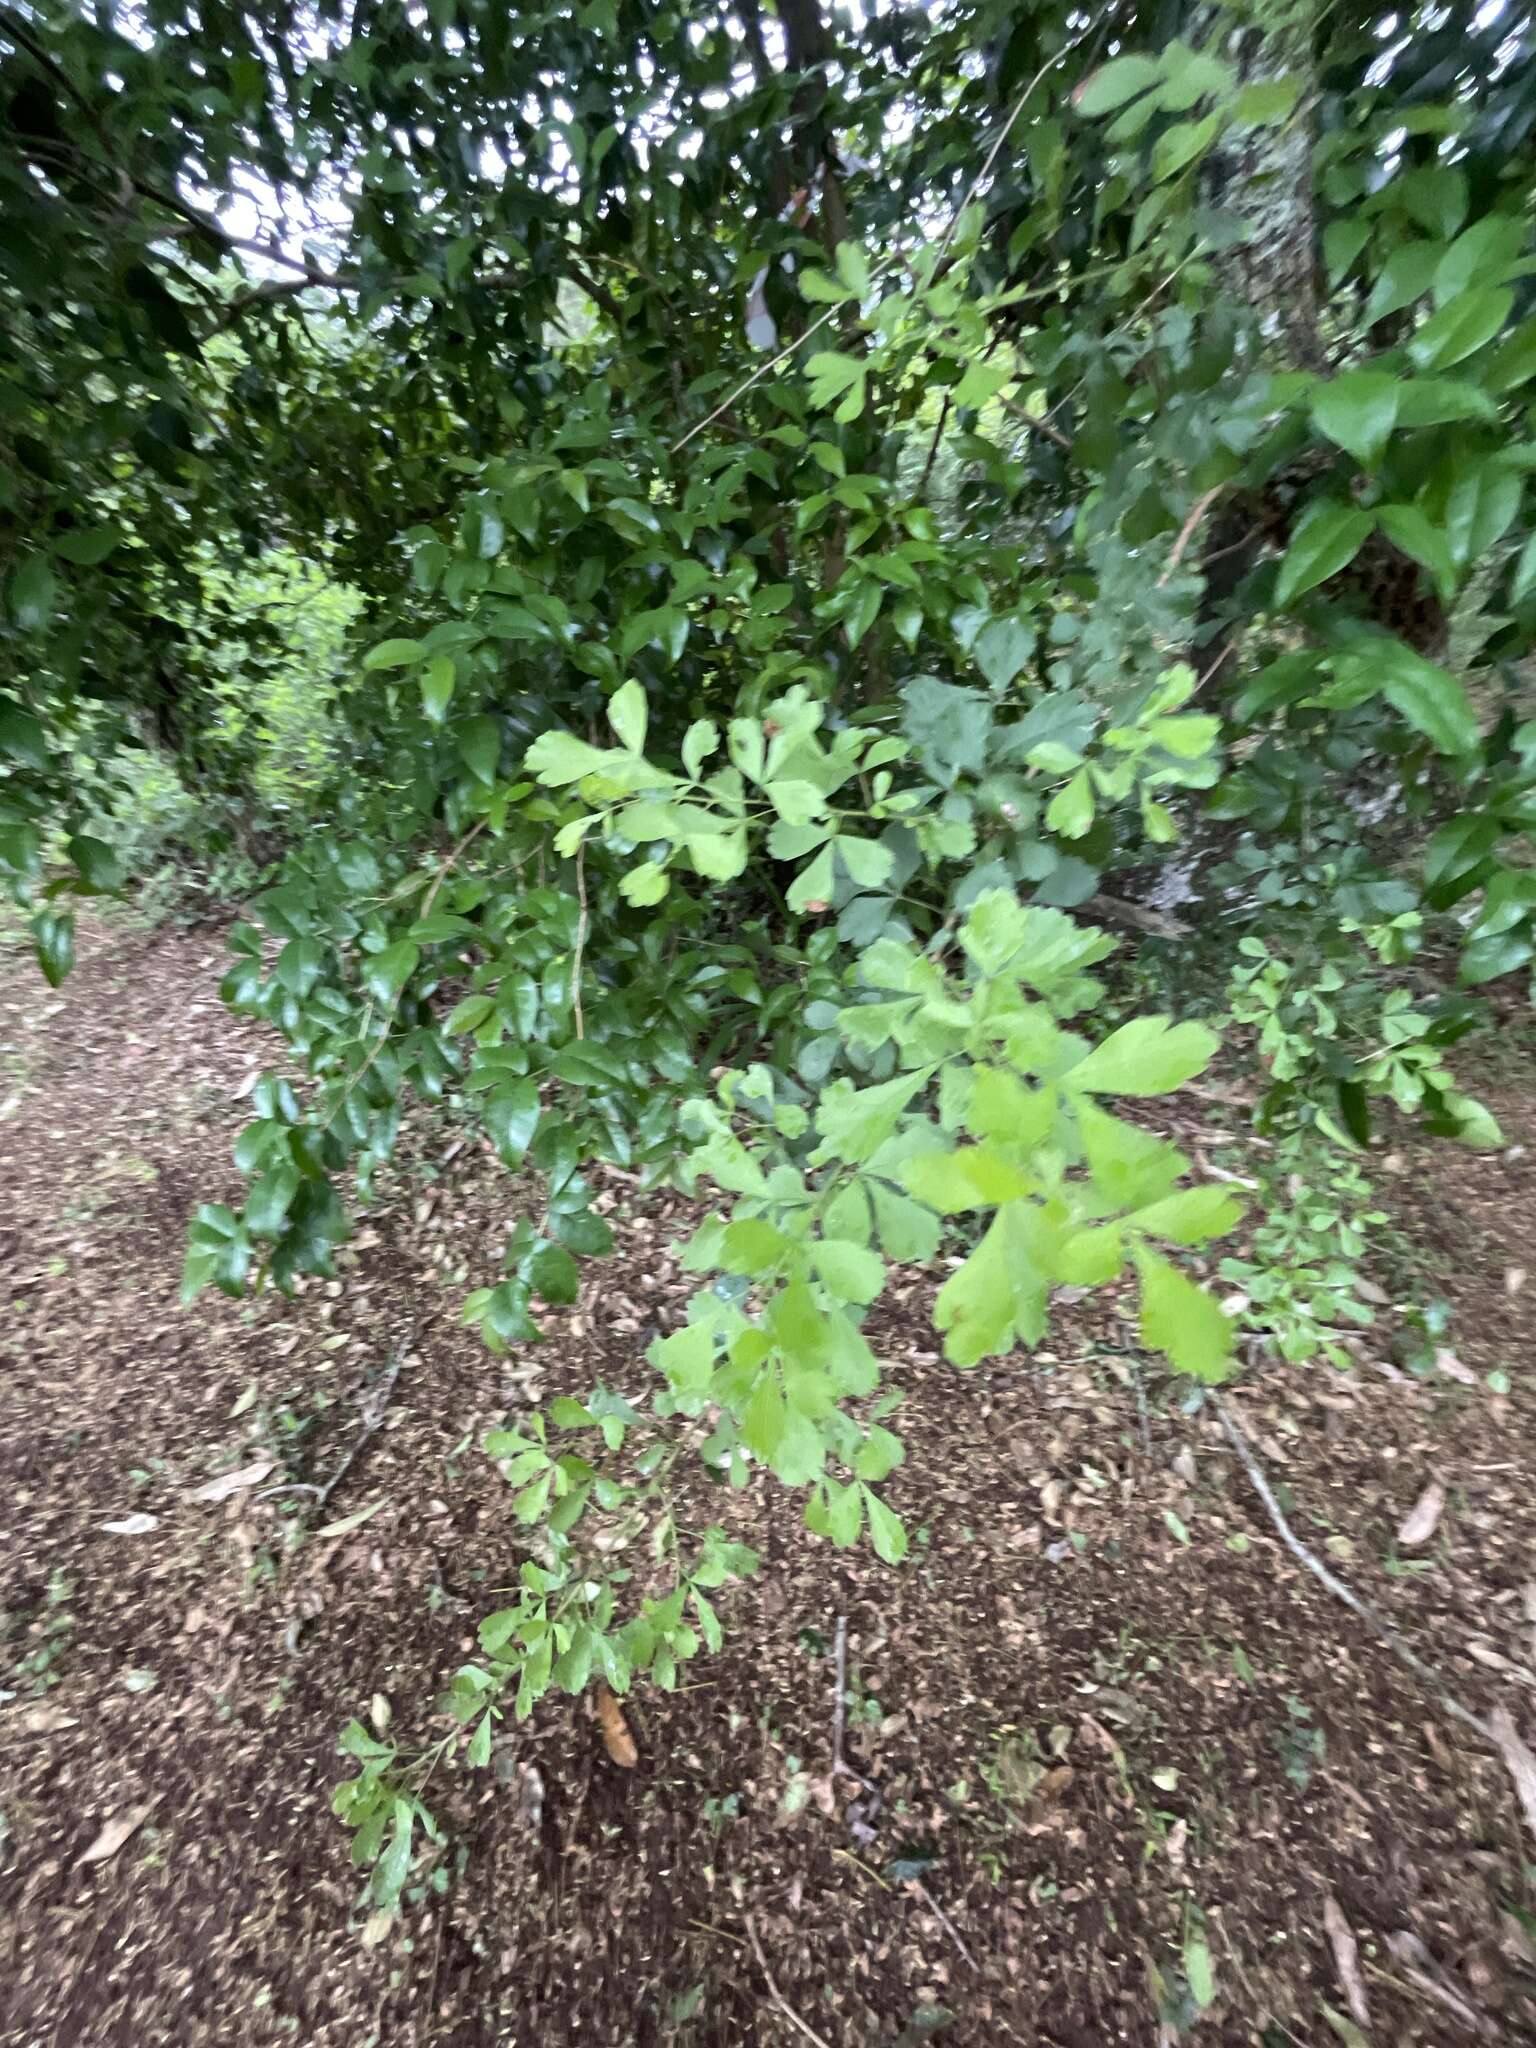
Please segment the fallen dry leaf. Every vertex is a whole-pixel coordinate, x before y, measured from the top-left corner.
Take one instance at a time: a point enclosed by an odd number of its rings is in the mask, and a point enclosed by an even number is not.
[[[1046,1771],[1035,1787],[1034,1798],[1039,1805],[1051,1804],[1061,1799],[1074,1780],[1075,1772],[1070,1765],[1063,1764]]]
[[[1438,1347],[1434,1355],[1435,1369],[1460,1384],[1475,1387],[1478,1383],[1475,1373],[1463,1364],[1456,1352],[1448,1347]]]
[[[1357,1941],[1337,1901],[1330,1892],[1324,1898],[1324,1922],[1333,1952],[1338,1977],[1351,2016],[1362,2029],[1369,2030],[1371,2023],[1370,2012],[1359,1964]]]
[[[70,1715],[58,1706],[42,1705],[30,1709],[23,1717],[22,1725],[28,1733],[38,1735],[57,1732],[79,1725],[77,1717]]]
[[[1084,1714],[1079,1717],[1077,1739],[1086,1746],[1099,1748],[1119,1763],[1124,1759],[1121,1747],[1112,1734],[1092,1715]]]
[[[1428,1484],[1398,1529],[1397,1542],[1407,1548],[1421,1545],[1429,1540],[1438,1525],[1446,1503],[1446,1490],[1436,1479]]]
[[[1518,1734],[1512,1716],[1506,1707],[1500,1706],[1489,1716],[1489,1724],[1516,1789],[1526,1826],[1532,1838],[1536,1841],[1536,1758]]]
[[[1456,1768],[1455,1758],[1436,1725],[1427,1719],[1421,1725],[1429,1751],[1438,1766],[1448,1774],[1454,1773]]]
[[[596,1699],[595,1712],[608,1755],[615,1764],[625,1769],[634,1768],[638,1762],[637,1748],[618,1700],[605,1684],[599,1688]]]
[[[202,1501],[220,1502],[257,1484],[268,1476],[275,1466],[271,1459],[260,1459],[247,1466],[223,1474],[193,1491],[191,1498]]]
[[[517,1768],[519,1814],[525,1825],[535,1833],[541,1828],[545,1791],[544,1780],[536,1766],[521,1763]]]
[[[337,1537],[351,1532],[364,1524],[388,1504],[387,1500],[381,1499],[369,1505],[322,1527],[315,1532],[315,1540]]]
[[[1484,1637],[1476,1636],[1468,1638],[1466,1645],[1467,1653],[1476,1661],[1491,1669],[1511,1673],[1529,1680],[1530,1674],[1523,1672],[1522,1668],[1504,1656]]]
[[[1423,1942],[1409,1930],[1401,1930],[1387,1937],[1387,1946],[1407,1977],[1419,1988],[1448,2009],[1472,2032],[1481,2038],[1488,2034],[1482,2017],[1455,1988],[1446,1982],[1445,1975],[1435,1964]]]
[[[79,1865],[93,1864],[107,1860],[118,1853],[124,1845],[149,1816],[158,1800],[153,1798],[109,1818],[103,1825],[96,1838],[77,1860]]]

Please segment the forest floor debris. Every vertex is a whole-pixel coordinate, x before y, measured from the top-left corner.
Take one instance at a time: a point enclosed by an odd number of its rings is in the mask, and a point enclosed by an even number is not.
[[[640,1398],[649,1336],[672,1323],[691,1284],[668,1256],[687,1206],[616,1180],[606,1198],[620,1242],[537,1352],[496,1361],[458,1321],[462,1293],[494,1264],[518,1191],[475,1147],[424,1123],[345,1255],[345,1277],[283,1300],[176,1306],[184,1227],[193,1205],[231,1193],[241,1084],[276,1051],[217,1005],[218,933],[92,927],[66,990],[48,992],[27,961],[0,962],[0,1047],[11,1082],[0,1132],[0,1514],[0,2042],[11,2048],[300,2043],[305,2048],[764,2042],[1039,2044],[1316,2042],[1338,2037],[1338,2004],[1373,2044],[1536,2039],[1536,1924],[1511,1777],[1281,1547],[1213,1414],[1187,1415],[1174,1388],[1129,1369],[1113,1301],[1064,1306],[1043,1348],[958,1375],[935,1354],[923,1275],[901,1273],[870,1321],[906,1392],[909,1458],[890,1483],[914,1544],[900,1571],[808,1539],[780,1488],[691,1502],[763,1552],[764,1569],[734,1603],[723,1653],[697,1661],[676,1696],[641,1689],[623,1703],[624,1754],[600,1711],[552,1695],[523,1727],[503,1723],[489,1769],[434,1782],[448,1844],[391,1926],[375,1927],[330,1807],[342,1723],[384,1710],[396,1736],[438,1737],[437,1696],[518,1561],[520,1532],[480,1437],[533,1400],[605,1383]],[[1536,1723],[1536,1290],[1516,1283],[1536,1224],[1536,1102],[1508,1086],[1491,1097],[1511,1143],[1493,1157],[1398,1147],[1379,1185],[1452,1303],[1457,1375],[1261,1368],[1230,1398],[1295,1529],[1486,1717],[1529,1741]],[[366,1429],[367,1453],[312,1532],[300,1487],[321,1488]],[[846,1670],[828,1770],[829,1695],[840,1650]],[[395,1359],[387,1401],[358,1405]]]

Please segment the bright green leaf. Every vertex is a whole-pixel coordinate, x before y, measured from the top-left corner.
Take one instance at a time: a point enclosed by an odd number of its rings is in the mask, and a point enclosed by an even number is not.
[[[1464,686],[1456,676],[1395,640],[1382,642],[1381,649],[1367,657],[1379,674],[1381,694],[1442,753],[1453,756],[1468,755],[1477,747],[1479,736],[1477,722]]]
[[[689,777],[697,778],[704,760],[715,750],[719,742],[719,730],[713,720],[702,718],[692,722],[685,733],[681,750],[684,767]]]
[[[497,718],[488,713],[468,720],[458,731],[458,751],[465,765],[479,781],[489,784],[494,781],[499,762],[501,746],[501,725]]]
[[[901,1521],[868,1486],[861,1483],[860,1487],[867,1516],[871,1540],[877,1554],[885,1563],[893,1565],[900,1563],[907,1553],[907,1537],[905,1528]]]
[[[1014,616],[992,619],[977,634],[972,650],[977,665],[995,690],[1004,690],[1021,671],[1033,648],[1035,636],[1032,627]]]
[[[1202,1937],[1191,1935],[1184,1944],[1184,1966],[1192,1997],[1202,2012],[1210,2007],[1215,1999],[1215,1983],[1212,1961],[1208,1945]]]
[[[1308,590],[1334,576],[1352,560],[1372,530],[1375,516],[1367,510],[1325,499],[1312,505],[1298,523],[1278,575],[1275,598],[1283,609]]]
[[[832,1295],[842,1301],[862,1306],[875,1299],[885,1286],[885,1262],[876,1251],[851,1242],[833,1239],[819,1239],[811,1245],[811,1258],[817,1273]]]
[[[1344,372],[1316,390],[1312,402],[1312,415],[1320,430],[1367,469],[1374,466],[1388,443],[1397,419],[1402,386],[1399,379],[1377,371],[1361,369]]]
[[[644,751],[648,720],[648,705],[644,689],[638,681],[631,679],[623,684],[608,702],[608,720],[625,748],[632,753],[639,754]]]
[[[1416,505],[1386,504],[1377,508],[1377,516],[1382,529],[1393,543],[1428,569],[1441,585],[1447,587],[1454,581],[1455,567],[1446,535]]]
[[[363,985],[377,1003],[391,1004],[420,962],[420,949],[415,943],[402,940],[388,946],[381,951],[365,958],[362,969]]]
[[[1080,838],[1088,831],[1093,822],[1095,811],[1094,792],[1087,768],[1079,771],[1052,799],[1046,810],[1045,822],[1048,829],[1068,838]]]
[[[1152,151],[1152,176],[1160,182],[1174,176],[1206,151],[1221,131],[1224,119],[1222,112],[1214,111],[1197,121],[1176,123],[1159,136]]]
[[[422,641],[406,638],[391,638],[375,645],[364,658],[362,666],[368,672],[412,665],[423,657],[425,650]]]
[[[1220,1045],[1215,1033],[1194,1022],[1173,1025],[1168,1018],[1154,1015],[1135,1018],[1106,1037],[1063,1077],[1069,1087],[1095,1092],[1140,1095],[1164,1094],[1179,1088],[1204,1070]]]
[[[429,661],[423,673],[420,686],[423,709],[427,717],[434,723],[441,723],[453,694],[456,678],[456,665],[451,657],[443,655]]]
[[[1236,1366],[1232,1354],[1234,1323],[1215,1301],[1176,1267],[1148,1249],[1137,1247],[1134,1255],[1141,1281],[1141,1337],[1145,1344],[1166,1354],[1174,1368],[1206,1384],[1218,1384],[1230,1377]]]
[[[1296,105],[1303,85],[1302,76],[1294,73],[1275,78],[1258,80],[1242,88],[1236,103],[1236,118],[1239,123],[1253,126],[1274,124],[1288,120]]]
[[[1492,340],[1506,323],[1514,303],[1514,292],[1503,287],[1472,290],[1449,302],[1421,326],[1408,343],[1409,354],[1418,368],[1425,370],[1443,369],[1469,356]]]
[[[1113,111],[1160,82],[1161,73],[1155,59],[1139,54],[1128,54],[1111,60],[1094,71],[1074,95],[1077,111],[1087,117],[1098,117]]]

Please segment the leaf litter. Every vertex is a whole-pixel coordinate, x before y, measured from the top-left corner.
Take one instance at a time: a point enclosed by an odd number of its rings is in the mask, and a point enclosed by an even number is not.
[[[673,1198],[610,1197],[622,1244],[595,1299],[551,1320],[549,1344],[504,1373],[456,1325],[456,1268],[495,1257],[515,1190],[472,1146],[444,1174],[434,1132],[408,1138],[373,1240],[348,1257],[345,1287],[184,1318],[174,1303],[185,1215],[227,1183],[228,1077],[268,1061],[258,1033],[211,1013],[211,1038],[176,1029],[218,970],[217,941],[192,932],[102,949],[50,1030],[74,1129],[111,1125],[159,1170],[142,1204],[71,1228],[71,1275],[40,1282],[4,1439],[19,1490],[8,1609],[42,1615],[42,1588],[61,1574],[92,1621],[90,1656],[59,1640],[47,1703],[7,1705],[0,1726],[38,1731],[0,1748],[0,1807],[23,1820],[3,1962],[22,2023],[104,2048],[107,2007],[85,1962],[91,1928],[110,1910],[119,1982],[145,2042],[276,2044],[282,2010],[305,2011],[313,2038],[527,2042],[569,2037],[633,2048],[638,2014],[706,1986],[700,2013],[719,2039],[750,2039],[768,2025],[740,1914],[750,1910],[786,2000],[836,2042],[897,2037],[916,2007],[957,2010],[957,2041],[1150,2039],[1145,1958],[1187,1969],[1188,1898],[1199,1899],[1215,1999],[1198,2037],[1245,2039],[1271,2016],[1308,2041],[1320,2030],[1318,1987],[1341,1981],[1318,1899],[1333,1896],[1366,1957],[1404,1929],[1421,1945],[1370,1986],[1375,2039],[1434,2046],[1531,2032],[1530,1982],[1488,1943],[1523,1857],[1510,1785],[1531,1759],[1512,1716],[1505,1766],[1443,1736],[1431,1702],[1293,1567],[1236,1479],[1219,1433],[1152,1404],[1150,1454],[1118,1362],[1123,1325],[1065,1309],[1044,1348],[956,1377],[933,1357],[921,1277],[903,1274],[870,1329],[908,1391],[910,1456],[891,1489],[921,1544],[899,1572],[813,1543],[756,1491],[692,1502],[771,1560],[729,1615],[726,1647],[678,1695],[645,1694],[646,1761],[623,1765],[564,1701],[498,1733],[489,1771],[433,1784],[467,1874],[371,1932],[389,1954],[390,1989],[358,1939],[368,1908],[327,1809],[344,1706],[388,1684],[393,1740],[428,1740],[442,1685],[488,1602],[471,1571],[518,1555],[519,1531],[473,1443],[506,1406],[605,1383],[644,1396],[643,1335],[686,1291],[665,1253],[688,1219]],[[1533,1414],[1519,1376],[1496,1414],[1482,1376],[1531,1351],[1532,1289],[1508,1294],[1488,1247],[1536,1218],[1536,1172],[1477,1161],[1460,1186],[1448,1292],[1487,1269],[1499,1311],[1468,1306],[1457,1325],[1467,1378],[1361,1382],[1347,1428],[1296,1372],[1259,1372],[1244,1400],[1297,1505],[1349,1539],[1371,1599],[1451,1657],[1468,1613],[1508,1664],[1531,1657],[1524,1585],[1535,1533],[1509,1416]],[[183,1557],[166,1544],[124,1544],[105,1580],[92,1505],[120,1495],[128,1466],[164,1460],[166,1499],[258,1462],[257,1420],[287,1401],[306,1416],[308,1473],[333,1470],[349,1424],[305,1404],[334,1371],[335,1338],[369,1361],[439,1294],[414,1392],[370,1452],[384,1496],[340,1514],[326,1541],[283,1550],[295,1503],[237,1486],[241,1511]],[[837,1614],[849,1615],[848,1764],[883,1800],[853,1864],[842,1804],[780,1814],[789,1761],[814,1776],[827,1760],[828,1646]],[[1457,1472],[1456,1543],[1431,1574],[1392,1579],[1370,1564],[1402,1522],[1403,1472]],[[72,1156],[26,1104],[0,1167],[0,1207],[58,1217]],[[1061,1775],[1045,1804],[1011,1814],[987,1780],[1005,1729]],[[130,1034],[155,1060],[158,1126],[148,1133],[112,1065]],[[917,1892],[879,1879],[911,1833],[924,1890],[977,1963],[973,1972]],[[121,1792],[136,1781],[162,1794],[155,1858],[122,1854],[145,1819]],[[1489,1714],[1511,1696],[1509,1674],[1472,1662],[1455,1679]],[[82,1812],[130,1829],[73,1879]],[[109,1679],[155,1647],[154,1711]],[[239,1993],[254,1969],[273,1985],[271,2020]],[[281,1655],[282,1616],[307,1619],[299,1661]],[[1299,1785],[1280,1745],[1315,1729]],[[417,1221],[412,1191],[430,1170],[434,1204]],[[1051,1487],[1049,1532],[1023,1481]],[[71,1226],[42,1222],[44,1260]]]

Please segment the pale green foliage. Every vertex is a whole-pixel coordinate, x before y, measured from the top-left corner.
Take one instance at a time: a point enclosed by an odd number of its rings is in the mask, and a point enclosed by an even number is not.
[[[766,1068],[723,1076],[715,1101],[694,1105],[688,1171],[735,1195],[730,1214],[705,1223],[687,1251],[688,1266],[739,1277],[753,1304],[710,1289],[695,1298],[688,1328],[653,1350],[679,1408],[718,1413],[712,1453],[733,1465],[748,1453],[790,1484],[816,1486],[806,1516],[812,1527],[851,1542],[866,1510],[879,1545],[870,1486],[889,1470],[897,1440],[854,1419],[843,1403],[876,1395],[881,1369],[859,1326],[884,1284],[888,1262],[932,1256],[949,1218],[963,1217],[971,1251],[938,1293],[934,1314],[950,1359],[961,1367],[1040,1338],[1053,1288],[1107,1283],[1136,1261],[1157,1346],[1179,1367],[1207,1380],[1224,1378],[1230,1362],[1219,1319],[1197,1324],[1198,1289],[1171,1314],[1173,1273],[1150,1243],[1193,1244],[1231,1229],[1240,1210],[1227,1189],[1179,1186],[1189,1164],[1176,1148],[1109,1113],[1095,1098],[1105,1093],[1160,1094],[1203,1070],[1217,1041],[1199,1027],[1143,1018],[1093,1045],[1063,1024],[1094,1001],[1098,986],[1085,971],[1110,950],[1103,936],[1048,909],[1027,910],[1003,892],[983,893],[957,931],[967,962],[960,978],[914,947],[881,941],[859,963],[860,997],[837,1014],[838,1037],[891,1078],[868,1085],[835,1080],[809,1114]],[[869,1410],[874,1421],[891,1412],[889,1395]]]
[[[1061,914],[992,890],[978,897],[959,928],[960,973],[913,946],[883,940],[861,958],[853,998],[835,1017],[838,1040],[882,1081],[839,1076],[809,1105],[802,1090],[765,1065],[723,1073],[713,1096],[687,1106],[684,1178],[733,1196],[729,1211],[706,1218],[682,1253],[685,1270],[721,1276],[692,1296],[685,1323],[650,1347],[662,1384],[652,1419],[602,1388],[581,1404],[565,1399],[486,1440],[541,1551],[520,1568],[518,1602],[487,1617],[479,1633],[486,1661],[460,1669],[449,1697],[454,1714],[487,1730],[508,1689],[520,1717],[552,1686],[575,1693],[597,1676],[621,1694],[641,1672],[670,1687],[682,1662],[721,1639],[710,1591],[755,1567],[753,1553],[707,1529],[694,1551],[673,1523],[665,1479],[680,1449],[665,1426],[672,1416],[713,1418],[699,1455],[736,1487],[761,1468],[806,1495],[806,1526],[845,1548],[865,1533],[877,1556],[894,1565],[907,1553],[907,1531],[877,1490],[904,1456],[891,1424],[902,1398],[861,1327],[895,1263],[929,1259],[957,1226],[971,1248],[934,1302],[948,1357],[961,1367],[1040,1338],[1053,1288],[1107,1283],[1133,1265],[1140,1280],[1143,1336],[1179,1370],[1215,1382],[1232,1370],[1230,1320],[1156,1246],[1192,1246],[1231,1231],[1241,1210],[1228,1189],[1183,1184],[1190,1163],[1175,1147],[1110,1113],[1100,1096],[1165,1094],[1202,1072],[1217,1042],[1203,1027],[1141,1017],[1094,1044],[1066,1026],[1100,995],[1091,972],[1112,942]],[[537,743],[541,773],[611,789],[616,773],[556,739]],[[631,1552],[672,1579],[621,1614]],[[803,773],[816,767],[809,724],[790,743]]]
[[[1353,1364],[1344,1339],[1375,1321],[1374,1310],[1358,1291],[1362,1260],[1371,1241],[1388,1219],[1373,1203],[1371,1185],[1356,1156],[1315,1133],[1293,1129],[1264,1157],[1265,1169],[1254,1205],[1257,1213],[1243,1252],[1222,1258],[1219,1274],[1241,1295],[1240,1320],[1291,1362],[1302,1363],[1320,1355],[1342,1371]]]

